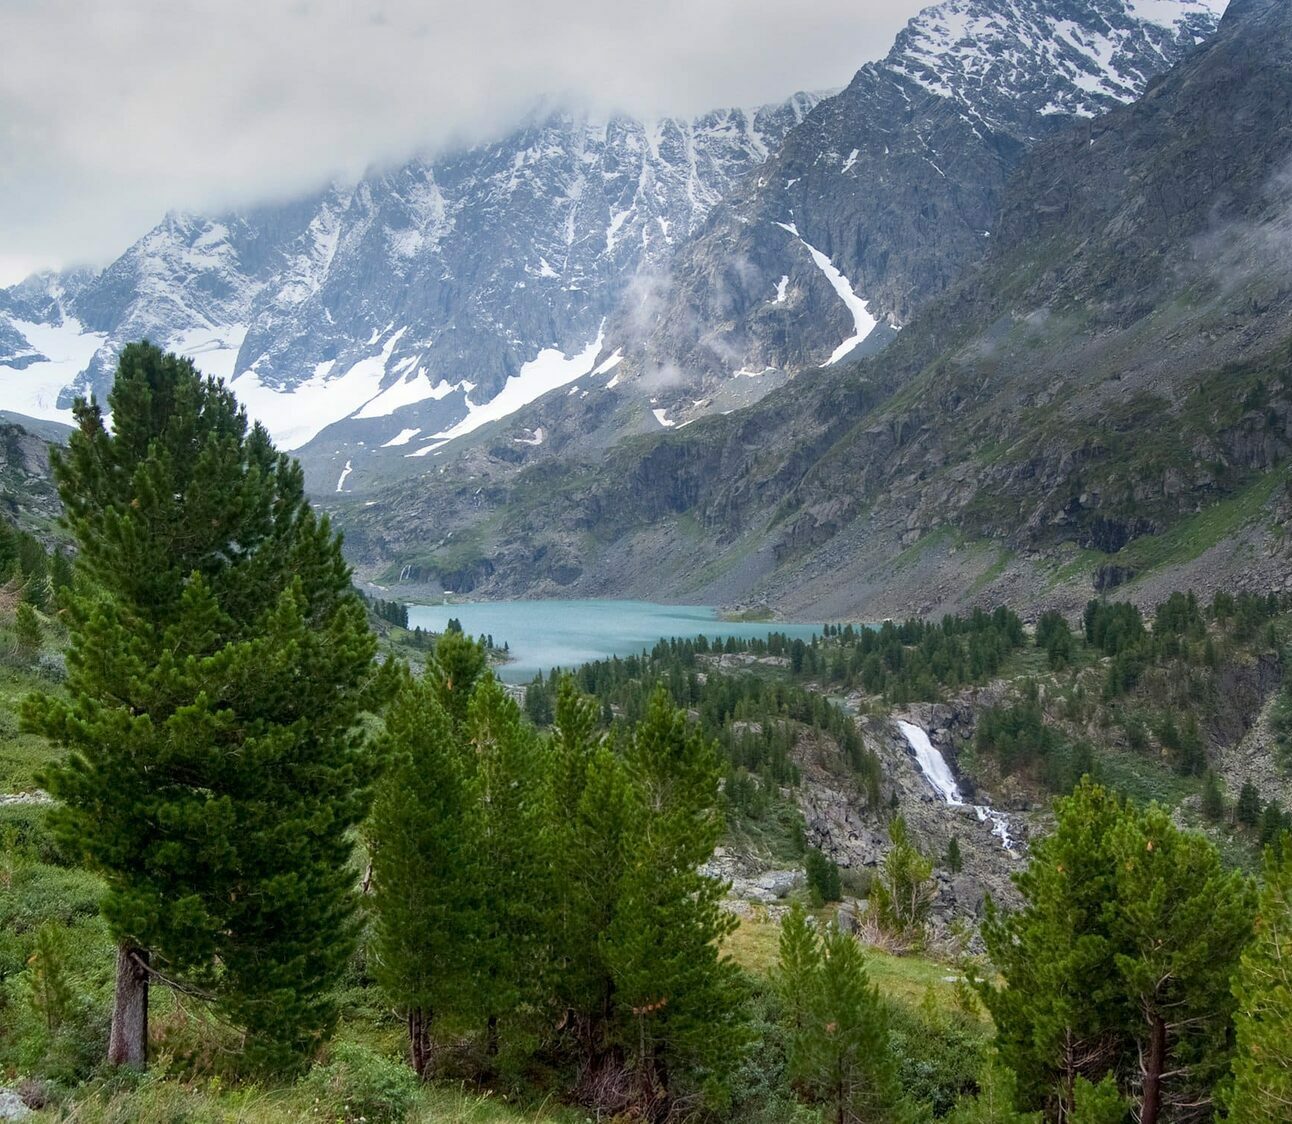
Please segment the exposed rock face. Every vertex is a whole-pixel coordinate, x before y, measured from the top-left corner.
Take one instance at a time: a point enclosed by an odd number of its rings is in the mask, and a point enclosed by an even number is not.
[[[799,745],[796,755],[803,778],[798,792],[807,840],[844,869],[875,869],[889,849],[886,818],[894,808],[906,821],[916,843],[935,862],[939,890],[934,910],[942,923],[956,916],[978,917],[987,894],[999,903],[1013,903],[1018,897],[1009,875],[1026,863],[1026,841],[1032,828],[1029,817],[1018,812],[1010,821],[1017,845],[1007,851],[970,805],[951,807],[938,797],[922,774],[892,718],[866,717],[861,722],[866,745],[880,757],[884,775],[882,812],[869,810],[836,747],[808,739]],[[954,705],[930,705],[917,708],[925,721],[932,717],[943,725],[932,732],[945,734],[949,727],[971,730],[978,702],[962,701]],[[942,857],[952,836],[957,839],[963,859],[963,871],[954,875],[943,868]],[[954,757],[953,743],[944,742],[947,757]]]
[[[11,521],[30,529],[50,526],[56,519],[61,511],[49,464],[50,442],[20,425],[0,419],[0,512]]]
[[[210,373],[225,376],[283,447],[300,451],[315,492],[354,491],[427,470],[444,434],[460,436],[596,369],[602,391],[619,375],[619,393],[599,402],[586,381],[572,402],[558,391],[499,446],[500,458],[518,465],[577,445],[579,455],[620,438],[747,405],[797,371],[849,350],[856,357],[875,350],[987,249],[1007,174],[1025,148],[1072,121],[1129,100],[1215,26],[1222,0],[948,0],[913,19],[884,61],[865,67],[837,98],[800,94],[777,106],[716,111],[694,120],[592,120],[562,111],[538,116],[503,139],[364,177],[285,204],[217,215],[171,215],[103,272],[39,277],[0,293],[0,390],[19,413],[63,418],[75,393],[104,393],[121,344],[143,336],[192,356]]]

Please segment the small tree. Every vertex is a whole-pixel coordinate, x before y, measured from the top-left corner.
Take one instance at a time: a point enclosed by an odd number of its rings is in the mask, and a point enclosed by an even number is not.
[[[1225,803],[1223,793],[1217,776],[1214,771],[1209,770],[1204,774],[1200,799],[1201,811],[1205,819],[1212,823],[1219,823],[1225,816]]]
[[[1262,809],[1260,798],[1256,788],[1251,781],[1247,779],[1241,788],[1235,811],[1235,816],[1238,823],[1249,828],[1253,828],[1257,826],[1260,820]]]
[[[787,1029],[792,1035],[804,1032],[815,1000],[814,993],[817,985],[821,962],[820,938],[815,926],[800,903],[795,902],[782,920],[780,931],[778,962],[771,976],[781,1001],[782,1015]]]
[[[782,959],[778,971],[780,985],[790,1004],[786,1009],[800,1020],[797,1026],[790,1024],[788,1069],[792,1083],[808,1101],[822,1105],[826,1118],[841,1124],[887,1124],[897,1118],[902,1097],[889,1044],[886,1012],[877,990],[869,982],[861,950],[855,939],[831,924],[818,945],[803,940],[803,921],[800,915],[782,936]]]
[[[1228,1098],[1229,1118],[1247,1124],[1274,1124],[1288,1120],[1292,1110],[1292,847],[1278,856],[1268,852],[1253,941],[1245,952],[1233,988],[1238,1002],[1232,1090]]]
[[[932,878],[932,864],[911,841],[904,820],[898,816],[889,824],[890,846],[871,888],[870,906],[880,927],[893,936],[909,940],[921,941],[936,891]]]
[[[838,866],[818,849],[809,847],[805,859],[805,871],[808,888],[815,905],[819,906],[829,902],[841,901],[842,893],[841,877]]]
[[[32,660],[42,647],[43,631],[38,613],[30,603],[23,601],[18,604],[15,617],[15,644],[18,655],[25,660]]]
[[[959,874],[963,868],[963,859],[957,836],[952,836],[947,845],[945,856],[945,866],[950,874]]]

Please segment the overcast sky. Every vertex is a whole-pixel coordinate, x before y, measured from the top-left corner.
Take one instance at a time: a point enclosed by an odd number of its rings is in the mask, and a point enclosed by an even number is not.
[[[362,4],[333,0],[0,0],[0,41],[5,45],[0,77],[0,284],[8,284],[40,266],[108,261],[173,208],[204,209],[284,197],[447,142],[498,133],[546,94],[639,114],[700,112],[713,107],[776,101],[797,90],[842,87],[862,63],[884,54],[897,30],[922,4],[917,0],[395,0]]]

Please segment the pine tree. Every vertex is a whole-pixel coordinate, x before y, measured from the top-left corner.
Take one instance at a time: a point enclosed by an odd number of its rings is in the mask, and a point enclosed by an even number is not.
[[[476,685],[487,669],[487,655],[482,644],[466,636],[460,628],[448,631],[437,640],[432,658],[429,679],[438,693],[441,704],[459,731],[465,726],[469,704]]]
[[[614,983],[601,960],[600,937],[614,917],[618,882],[624,863],[623,846],[632,786],[621,758],[598,736],[596,703],[580,694],[568,674],[557,680],[554,725],[548,747],[552,760],[552,810],[548,846],[553,865],[551,928],[552,951],[547,972],[553,1023],[561,1027],[570,1047],[594,1070],[604,1064],[608,1048],[608,1022]]]
[[[932,878],[932,864],[920,852],[911,840],[904,819],[897,817],[889,824],[890,848],[885,856],[871,890],[870,905],[880,926],[893,936],[918,943],[923,940],[926,923],[936,893]]]
[[[1136,1044],[1139,1074],[1131,1089],[1137,1095],[1139,1124],[1156,1124],[1173,1101],[1183,1104],[1204,1103],[1231,1062],[1230,1026],[1234,1005],[1229,982],[1251,931],[1253,912],[1252,887],[1239,871],[1226,871],[1214,846],[1204,836],[1176,829],[1168,812],[1154,805],[1116,824],[1111,842],[1117,875],[1110,936],[1116,952],[1114,963],[1131,1013],[1130,1030]]]
[[[1129,1107],[1121,1095],[1111,1074],[1097,1084],[1092,1083],[1082,1076],[1077,1079],[1074,1089],[1074,1104],[1070,1124],[1125,1124],[1129,1117]]]
[[[41,648],[43,632],[39,617],[34,607],[26,601],[18,603],[15,618],[15,642],[18,655],[25,660],[32,660]]]
[[[791,1035],[804,1033],[814,1001],[814,990],[818,983],[821,964],[820,938],[815,926],[800,903],[795,902],[782,920],[780,931],[778,962],[771,976],[781,1002],[782,1015],[787,1029]]]
[[[1275,843],[1280,834],[1287,829],[1287,819],[1278,801],[1273,799],[1264,808],[1260,823],[1260,841],[1263,847],[1268,847]]]
[[[801,1027],[790,1030],[788,1070],[793,1084],[809,1100],[822,1106],[826,1118],[839,1124],[889,1124],[901,1115],[901,1095],[889,1046],[886,1013],[876,988],[870,984],[862,953],[855,939],[832,925],[826,929],[818,949],[804,948],[801,968],[788,961],[781,966],[786,980],[791,972],[802,978],[810,968],[811,978],[806,981],[807,999]],[[800,939],[791,929],[791,941]]]
[[[959,1098],[955,1107],[945,1119],[946,1124],[1042,1124],[1042,1115],[1038,1112],[1021,1112],[1016,1109],[1017,1093],[1017,1079],[1013,1072],[996,1059],[992,1059],[978,1079],[979,1088],[976,1094]]]
[[[420,1078],[429,1077],[433,1062],[433,1030],[435,1017],[474,1009],[475,942],[482,924],[478,875],[479,800],[468,750],[441,704],[437,684],[425,678],[417,682],[407,678],[388,709],[384,747],[389,764],[377,792],[368,829],[372,859],[374,975],[408,1026],[411,1065]]]
[[[1262,809],[1258,791],[1249,779],[1243,783],[1236,806],[1235,817],[1238,823],[1249,828],[1256,827],[1260,820]]]
[[[961,849],[958,841],[958,837],[952,836],[948,843],[945,854],[945,867],[950,874],[959,874],[963,868],[963,861]]]
[[[1200,797],[1201,811],[1205,819],[1212,823],[1219,823],[1225,816],[1225,802],[1218,778],[1213,770],[1209,770],[1204,774],[1202,788]]]
[[[1025,908],[1004,918],[991,909],[983,928],[984,941],[1005,985],[978,984],[995,1022],[1001,1058],[1018,1074],[1021,1107],[1044,1108],[1064,1117],[1073,1113],[1079,1077],[1096,1084],[1111,1073],[1123,1082],[1120,1093],[1137,1101],[1137,1120],[1153,1124],[1171,1101],[1203,1105],[1229,1058],[1228,1024],[1232,1006],[1226,984],[1247,937],[1251,914],[1250,889],[1241,873],[1224,871],[1214,847],[1203,836],[1179,831],[1156,805],[1141,812],[1087,781],[1058,805],[1056,831],[1036,845],[1028,869],[1016,878]]]
[[[805,871],[808,886],[814,902],[818,907],[828,902],[840,902],[842,895],[841,876],[837,865],[816,848],[808,848],[805,860]]]
[[[1115,897],[1115,872],[1110,833],[1125,811],[1120,799],[1098,786],[1083,782],[1070,797],[1056,802],[1056,829],[1034,845],[1027,869],[1014,877],[1025,906],[1013,914],[1001,914],[990,901],[982,931],[988,954],[1005,983],[977,980],[977,988],[997,1027],[997,1046],[1003,1064],[1016,1075],[1020,1108],[1072,1111],[1075,1081],[1080,1076],[1101,1080],[1126,1049],[1123,998],[1112,963],[1113,951],[1104,918],[1105,905]]]
[[[1233,989],[1238,1002],[1236,1017],[1236,1046],[1233,1067],[1233,1085],[1228,1099],[1229,1119],[1246,1124],[1276,1124],[1292,1117],[1292,849],[1285,849],[1281,855],[1268,852],[1253,941],[1244,953]]]
[[[723,830],[719,786],[722,770],[716,747],[688,724],[684,713],[673,709],[663,688],[655,692],[623,755],[631,787],[622,845],[625,865],[619,880],[614,916],[600,942],[613,981],[617,1014],[614,1039],[625,1054],[636,1079],[640,1107],[660,1113],[670,1104],[678,1078],[721,1085],[745,1045],[738,970],[718,946],[738,923],[721,905],[727,886],[700,873],[699,866],[710,858]]]
[[[122,352],[110,401],[114,427],[109,433],[97,405],[77,403],[78,430],[52,462],[68,525],[76,541],[78,581],[66,597],[71,636],[66,699],[35,695],[24,708],[26,725],[72,751],[44,780],[62,804],[52,817],[63,844],[106,878],[103,912],[120,949],[109,1060],[116,1065],[146,1063],[148,981],[158,979],[216,999],[224,1016],[248,1029],[247,1062],[262,1069],[295,1065],[319,1044],[334,1022],[333,988],[355,945],[351,828],[364,816],[373,762],[358,720],[373,696],[375,642],[332,529],[309,508],[299,465],[276,451],[262,427],[252,428],[223,384],[202,378],[188,361],[137,343]]]
[[[487,1066],[494,1066],[503,1026],[539,1009],[549,946],[551,883],[548,826],[551,820],[551,759],[516,705],[492,675],[486,674],[477,683],[468,707],[466,731],[474,766],[479,805],[479,830],[475,841],[476,883],[482,898],[475,952],[477,962],[476,1001],[485,1021]]]

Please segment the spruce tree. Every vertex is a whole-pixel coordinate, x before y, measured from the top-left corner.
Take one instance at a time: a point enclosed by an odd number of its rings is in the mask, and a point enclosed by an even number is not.
[[[1235,810],[1235,817],[1238,823],[1246,827],[1253,828],[1257,826],[1260,820],[1262,809],[1258,791],[1249,779],[1242,786]]]
[[[387,712],[384,748],[388,765],[377,792],[368,828],[372,864],[374,976],[407,1023],[411,1066],[424,1080],[432,1070],[434,1019],[443,1014],[460,1014],[475,1007],[476,942],[482,921],[478,874],[479,800],[470,753],[441,703],[439,687],[430,677],[417,681],[406,678]]]
[[[16,610],[14,638],[18,655],[25,660],[33,660],[42,645],[43,633],[40,619],[34,607],[29,602],[19,602]]]
[[[70,632],[67,697],[32,697],[25,709],[26,724],[71,752],[44,780],[62,805],[52,816],[63,845],[106,879],[103,912],[120,949],[109,1061],[140,1066],[146,1062],[148,984],[154,978],[215,998],[225,1016],[246,1028],[249,1064],[267,1069],[297,1064],[331,1031],[334,986],[355,945],[352,829],[365,813],[373,762],[358,720],[373,696],[375,644],[335,534],[305,501],[300,466],[275,450],[263,428],[253,427],[223,384],[200,376],[190,362],[141,343],[123,349],[111,397],[112,431],[95,404],[77,403],[77,431],[52,461],[66,520],[77,544],[77,582],[66,598]]]
[[[1232,1089],[1228,1097],[1229,1119],[1246,1124],[1275,1124],[1292,1118],[1292,848],[1284,848],[1281,854],[1267,853],[1264,879],[1255,926],[1255,938],[1245,952],[1233,986],[1238,1003]]]

